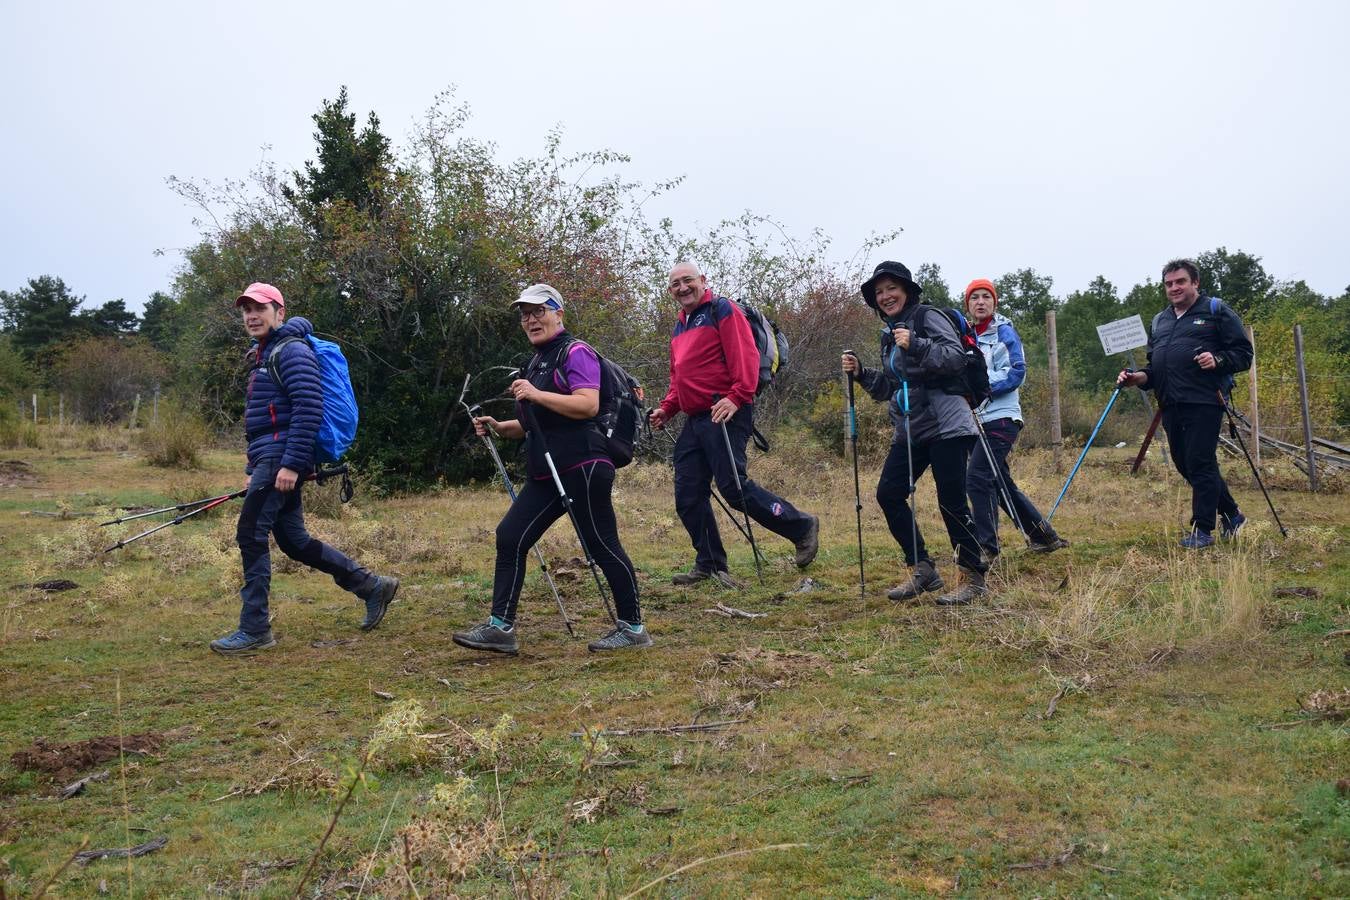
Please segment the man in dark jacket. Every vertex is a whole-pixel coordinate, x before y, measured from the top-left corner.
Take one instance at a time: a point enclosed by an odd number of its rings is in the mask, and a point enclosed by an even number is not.
[[[1116,384],[1150,388],[1158,398],[1176,469],[1192,487],[1192,532],[1179,542],[1187,549],[1201,549],[1212,545],[1217,511],[1223,536],[1230,539],[1246,521],[1222,477],[1217,460],[1218,436],[1233,375],[1249,368],[1254,351],[1237,314],[1216,298],[1204,296],[1200,291],[1198,267],[1190,260],[1179,259],[1167,263],[1161,276],[1169,305],[1152,322],[1147,365],[1137,372],[1121,371]]]
[[[372,630],[382,620],[399,587],[399,579],[374,575],[345,555],[307,534],[300,495],[305,476],[314,468],[315,438],[324,415],[318,361],[305,337],[313,332],[310,322],[300,316],[285,322],[285,300],[277,287],[254,282],[236,300],[246,331],[254,341],[246,398],[245,423],[248,441],[246,471],[250,477],[236,532],[244,573],[239,630],[210,644],[212,650],[223,655],[245,655],[275,646],[269,622],[268,601],[271,573],[269,534],[275,537],[278,547],[291,558],[331,575],[336,583],[365,601],[366,613],[361,630]],[[277,354],[274,368],[282,384],[274,384],[267,365],[271,354]]]
[[[672,268],[667,289],[681,308],[670,347],[670,390],[650,415],[651,424],[660,430],[682,410],[689,417],[673,449],[676,508],[697,553],[693,569],[673,576],[674,585],[688,585],[711,578],[728,587],[736,584],[727,572],[727,557],[710,502],[712,481],[728,504],[794,544],[796,566],[809,566],[818,551],[819,520],[749,480],[746,473],[746,448],[753,426],[753,407],[759,375],[759,354],[745,315],[734,301],[714,295],[696,266],[686,261]]]

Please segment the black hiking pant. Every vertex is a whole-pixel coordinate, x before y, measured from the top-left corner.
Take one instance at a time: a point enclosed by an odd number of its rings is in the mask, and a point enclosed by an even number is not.
[[[982,424],[990,452],[994,456],[993,466],[983,446],[977,442],[972,449],[967,475],[967,486],[977,542],[997,554],[1000,547],[998,540],[998,517],[1000,507],[1016,518],[1031,540],[1043,543],[1049,541],[1049,531],[1041,513],[1013,481],[1007,460],[1023,425],[1010,418],[1002,418]],[[1010,510],[999,485],[1000,477],[1014,507]]]
[[[747,474],[746,449],[753,425],[753,405],[745,405],[726,422],[726,437],[720,424],[713,423],[709,412],[689,416],[676,442],[673,458],[676,511],[696,551],[696,568],[706,572],[727,571],[727,557],[710,500],[713,481],[725,503],[738,512],[745,510],[751,519],[766,529],[795,543],[805,537],[810,527],[811,517],[797,510],[792,504],[751,481]]]
[[[613,465],[607,461],[591,461],[560,473],[560,478],[573,504],[582,539],[591,556],[603,572],[613,594],[618,618],[634,626],[642,622],[634,567],[619,541],[611,494],[615,473]],[[553,522],[566,515],[566,509],[553,481],[549,479],[529,479],[496,529],[496,560],[493,593],[492,615],[513,625],[527,566],[526,555]]]
[[[931,465],[941,514],[952,546],[958,550],[958,565],[980,572],[987,571],[987,565],[980,560],[980,549],[967,500],[966,473],[972,446],[977,440],[973,435],[939,440],[926,444],[913,444],[912,449],[915,482]],[[911,525],[913,520],[908,503],[909,476],[906,441],[900,440],[892,443],[877,486],[876,498],[885,516],[890,532],[904,550],[906,563],[912,567],[920,561],[931,561],[920,529],[914,528],[918,547],[911,546]]]
[[[1223,408],[1215,404],[1197,403],[1175,403],[1164,408],[1162,422],[1170,445],[1175,467],[1192,488],[1192,506],[1191,525],[1196,530],[1212,533],[1216,523],[1216,512],[1229,522],[1240,511],[1220,472],[1217,459],[1218,437],[1224,414]]]

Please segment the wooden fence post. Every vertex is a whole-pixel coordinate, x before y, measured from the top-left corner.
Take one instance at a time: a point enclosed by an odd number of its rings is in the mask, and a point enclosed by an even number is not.
[[[1059,373],[1056,328],[1056,315],[1052,309],[1046,312],[1046,321],[1048,360],[1048,369],[1050,384],[1051,439],[1053,450],[1054,465],[1057,472],[1062,472],[1062,462],[1061,458],[1062,442]]]
[[[141,394],[137,393],[135,396],[128,427],[130,431],[135,429],[138,417],[139,408],[141,401]]]
[[[32,418],[35,425],[38,423],[38,403],[37,394],[33,393],[31,396]]]
[[[1319,488],[1311,426],[1301,325],[1295,323],[1294,328],[1295,351],[1301,406],[1303,430],[1307,457],[1308,473],[1311,490],[1315,493]]]
[[[63,393],[59,395],[59,423],[61,427],[64,427],[65,422],[64,407],[64,395]]]

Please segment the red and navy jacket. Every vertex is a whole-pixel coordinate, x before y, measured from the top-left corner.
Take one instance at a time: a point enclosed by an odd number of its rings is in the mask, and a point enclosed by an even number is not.
[[[740,308],[728,298],[716,296],[710,290],[705,292],[702,303],[690,312],[681,311],[672,337],[670,355],[670,389],[659,405],[668,419],[681,411],[692,416],[708,411],[718,397],[728,397],[740,407],[753,403],[758,382],[760,359],[749,324]]]

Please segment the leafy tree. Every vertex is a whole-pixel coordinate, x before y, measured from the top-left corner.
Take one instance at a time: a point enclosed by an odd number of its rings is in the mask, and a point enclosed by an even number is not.
[[[44,361],[55,345],[73,336],[80,328],[76,313],[83,299],[73,295],[60,277],[45,275],[28,281],[27,286],[15,292],[0,292],[0,308],[3,308],[4,330],[10,333],[13,346],[30,361]]]
[[[139,332],[160,352],[170,352],[181,335],[182,325],[179,305],[175,299],[166,293],[155,291],[146,302],[142,314]]]
[[[1073,292],[1067,296],[1057,315],[1057,337],[1062,364],[1072,383],[1083,389],[1095,392],[1111,382],[1122,367],[1123,355],[1105,356],[1096,330],[1097,326],[1121,318],[1126,314],[1113,284],[1099,274],[1085,290]]]
[[[323,101],[320,111],[313,116],[317,161],[306,161],[303,173],[293,172],[295,187],[283,187],[282,194],[292,205],[303,210],[313,226],[319,227],[322,210],[334,201],[344,201],[360,212],[375,212],[381,183],[387,178],[391,159],[389,141],[380,131],[379,119],[373,111],[369,113],[365,127],[358,132],[355,114],[348,111],[348,89],[343,85],[335,102]]]
[[[113,422],[128,414],[136,394],[148,394],[164,377],[164,368],[157,354],[139,338],[123,339],[105,336],[88,336],[63,345],[54,362],[51,377],[55,387],[67,394],[77,415],[91,421],[106,423]]]
[[[76,317],[78,324],[84,332],[95,335],[112,336],[136,333],[139,325],[139,320],[136,314],[126,309],[124,299],[108,301],[101,307],[80,311]]]
[[[1200,254],[1195,260],[1200,271],[1202,288],[1208,294],[1219,297],[1235,310],[1244,315],[1256,312],[1274,298],[1274,280],[1265,271],[1261,263],[1261,258],[1241,251],[1231,252],[1220,246],[1216,250]]]
[[[922,296],[927,303],[938,307],[960,307],[960,302],[953,299],[951,290],[942,275],[939,263],[926,262],[919,265],[914,273],[914,278],[923,288]]]
[[[1053,277],[1041,275],[1032,268],[1023,268],[1003,275],[995,280],[998,296],[997,311],[1011,320],[1022,338],[1026,357],[1029,364],[1045,365],[1047,361],[1047,345],[1045,327],[1045,313],[1056,308],[1057,302],[1052,293]],[[1029,377],[1034,377],[1035,367]]]

